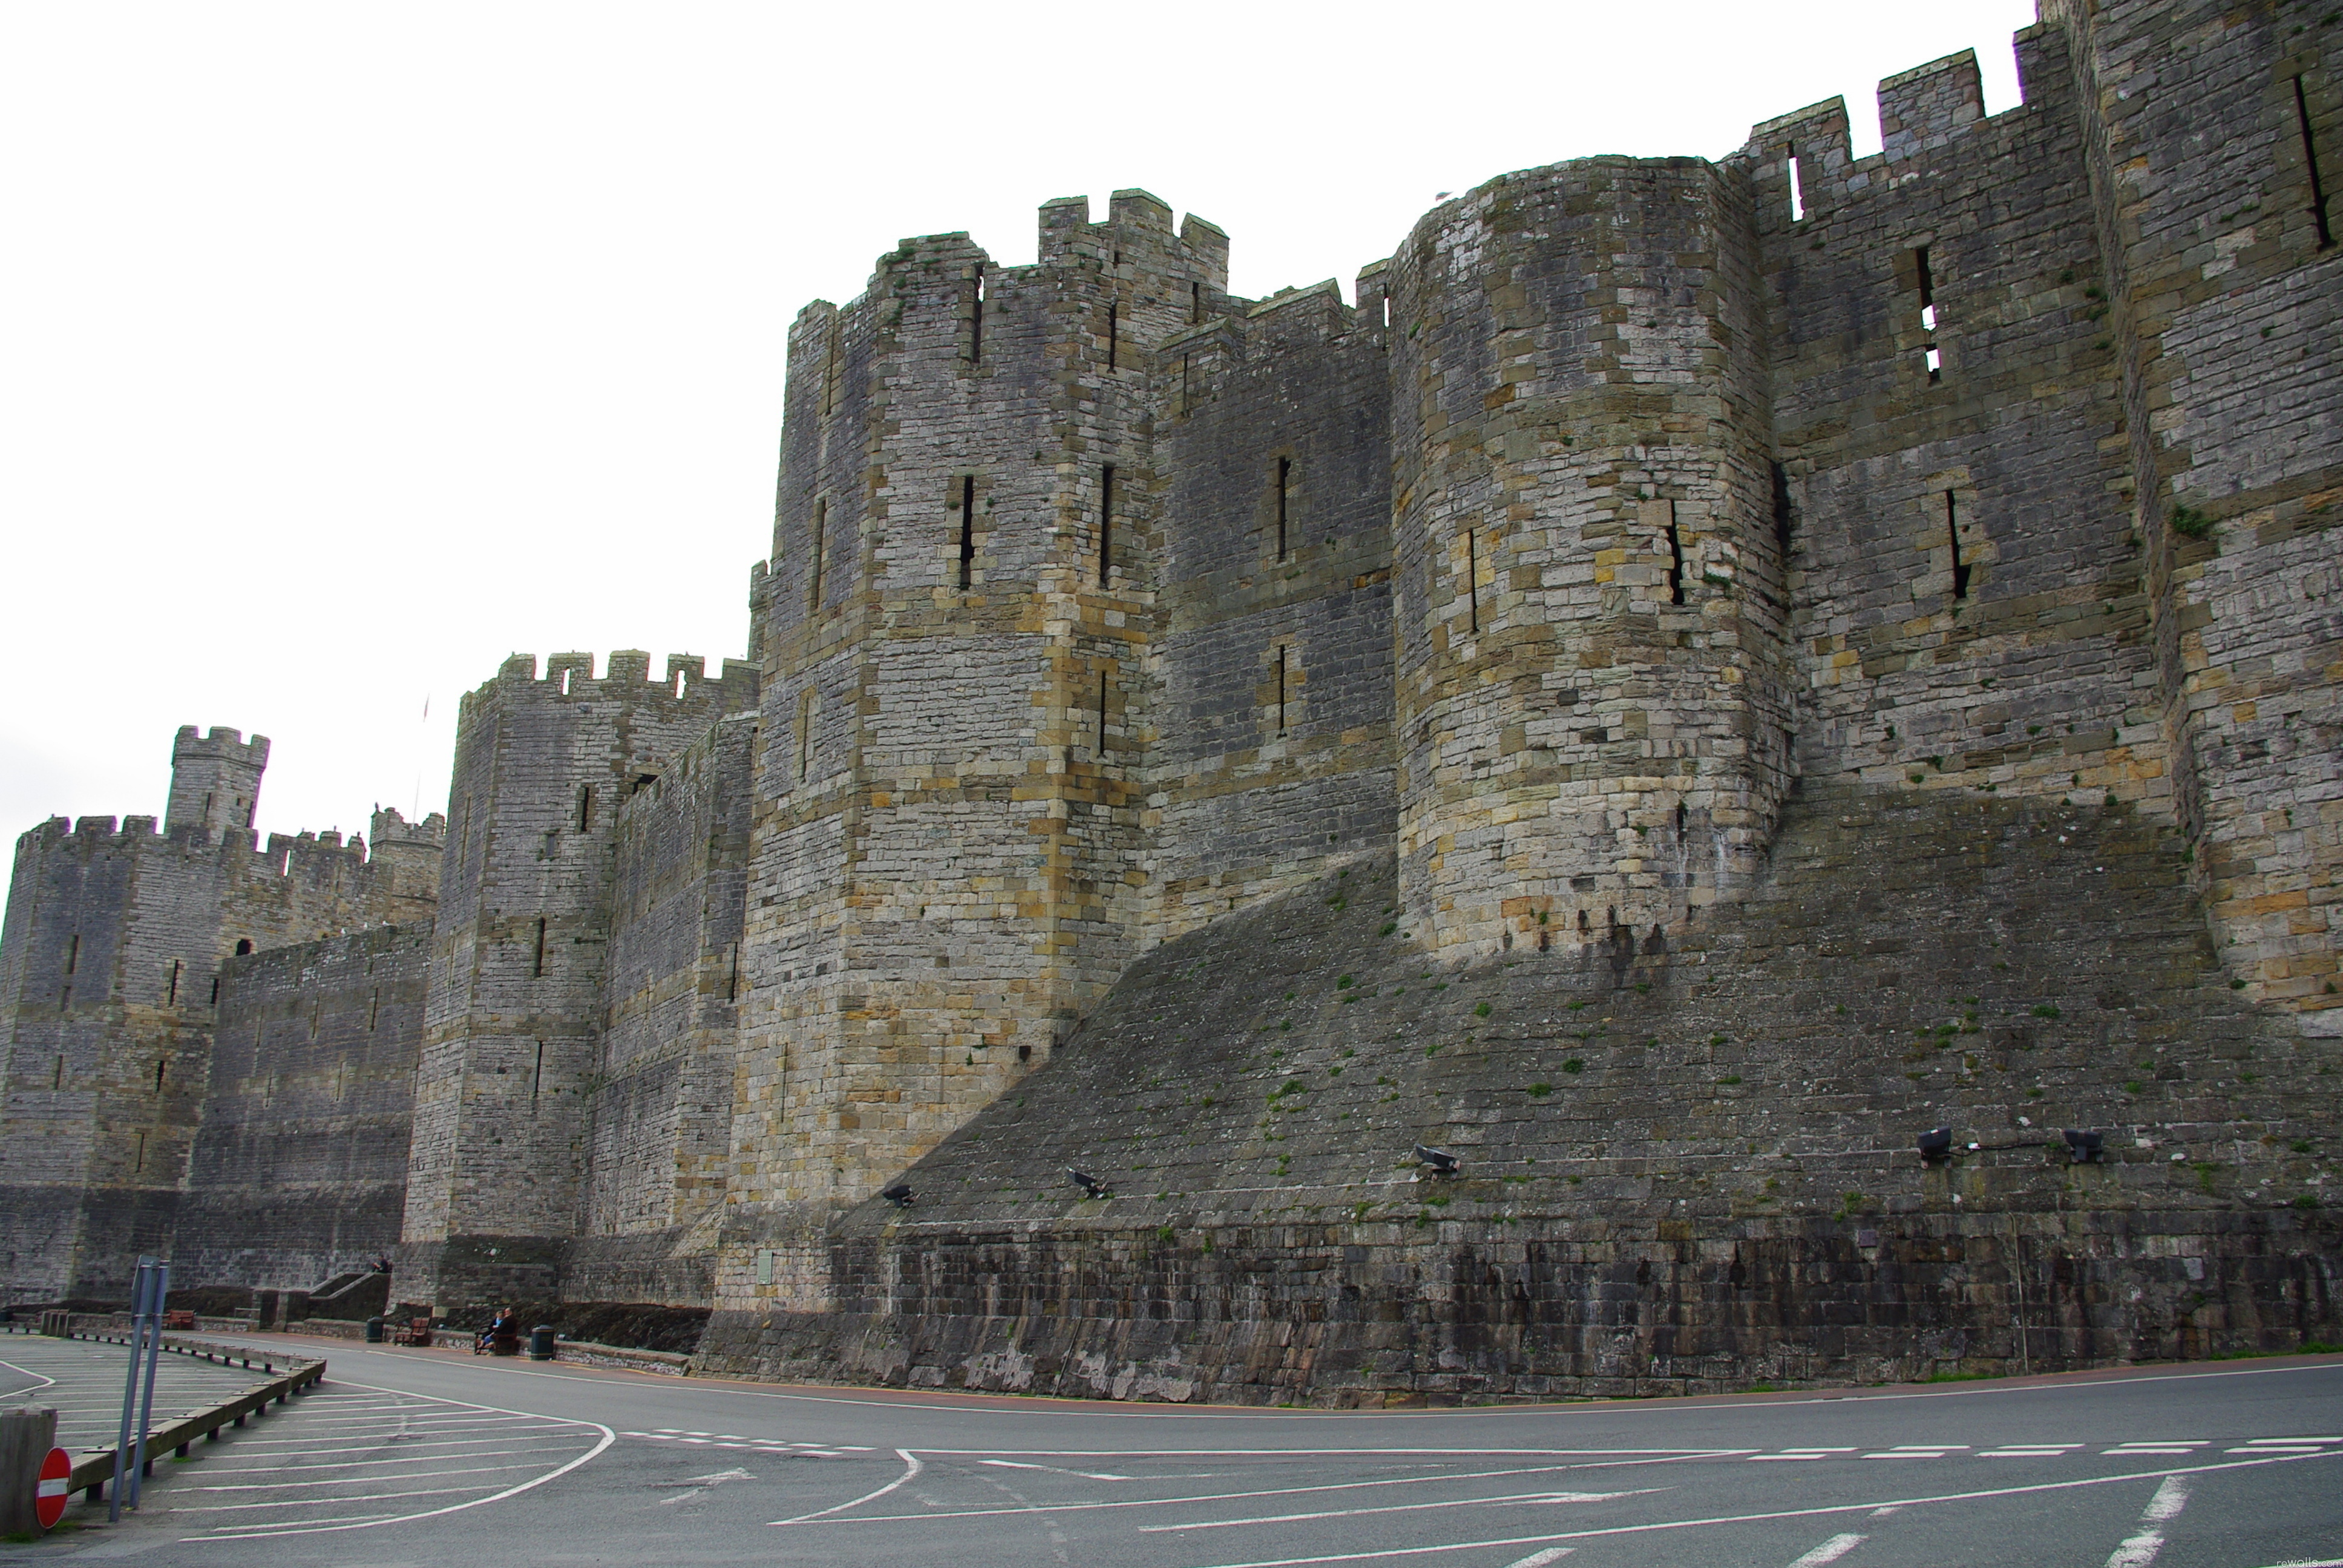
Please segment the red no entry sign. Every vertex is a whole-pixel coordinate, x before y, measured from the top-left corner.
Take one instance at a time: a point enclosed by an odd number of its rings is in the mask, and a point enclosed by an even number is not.
[[[69,1500],[70,1457],[62,1447],[52,1447],[40,1468],[36,1490],[36,1515],[43,1531],[52,1528],[64,1517]]]

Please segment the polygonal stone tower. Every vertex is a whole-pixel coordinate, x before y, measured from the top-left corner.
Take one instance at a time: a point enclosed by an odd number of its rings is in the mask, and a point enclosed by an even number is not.
[[[846,307],[809,306],[793,328],[773,561],[755,588],[753,649],[764,662],[763,748],[744,948],[749,955],[736,1126],[735,1224],[719,1287],[749,1302],[818,1304],[824,1265],[808,1251],[834,1203],[859,1201],[1031,1068],[1115,979],[1131,953],[1139,898],[1141,676],[1159,546],[1151,347],[1201,317],[1224,292],[1226,236],[1193,216],[1175,236],[1168,206],[1145,192],[1120,191],[1101,225],[1079,198],[1044,206],[1037,265],[1001,268],[960,233],[910,240],[883,258],[867,293]]]

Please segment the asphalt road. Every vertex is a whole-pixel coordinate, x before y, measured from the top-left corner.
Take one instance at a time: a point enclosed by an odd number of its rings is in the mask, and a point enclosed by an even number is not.
[[[1829,1393],[1368,1413],[1146,1406],[739,1383],[479,1360],[461,1352],[378,1350],[331,1342],[326,1388],[158,1474],[138,1517],[108,1528],[99,1509],[36,1546],[0,1547],[0,1563],[114,1559],[170,1564],[733,1564],[1291,1568],[1330,1563],[1469,1568],[1789,1568],[2038,1564],[2073,1568],[2262,1568],[2343,1563],[2343,1357],[2302,1358]]]

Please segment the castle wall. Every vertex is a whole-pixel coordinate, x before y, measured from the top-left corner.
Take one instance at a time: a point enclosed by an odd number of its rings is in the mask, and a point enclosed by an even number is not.
[[[363,1270],[397,1245],[402,1223],[430,928],[419,925],[384,926],[226,960],[213,1037],[209,1076],[178,1206],[173,1257],[176,1284],[308,1288],[344,1271]]]
[[[1309,879],[1332,861],[1388,846],[1395,828],[1391,728],[1389,394],[1380,309],[1350,311],[1330,281],[1189,329],[1162,346],[1158,361],[1166,477],[1147,772],[1146,940],[1161,941]]]
[[[1891,78],[1880,90],[1884,122],[1896,128],[1882,155],[1851,158],[1845,106],[1838,99],[1761,125],[1735,162],[1750,172],[1763,246],[1775,348],[1772,386],[1800,674],[1800,766],[1809,777],[1850,774],[1884,786],[2134,799],[2167,809],[2167,749],[2157,725],[2138,542],[2127,518],[2126,454],[2107,435],[2119,417],[2098,249],[2063,35],[2041,26],[2019,35],[2025,105],[1986,120],[1974,56],[1965,53]],[[1795,158],[1802,216],[1794,216],[1789,163]]]
[[[590,1126],[583,1221],[563,1264],[563,1291],[571,1300],[706,1302],[715,1236],[702,1222],[719,1216],[729,1177],[741,934],[758,716],[750,712],[729,715],[620,807],[614,851],[612,916],[607,987],[610,1001],[598,1063],[586,1088]]]
[[[1392,354],[1400,856],[1408,931],[1433,950],[1493,951],[1522,940],[1608,940],[1614,930],[1668,931],[1754,876],[1789,775],[1788,712],[1749,202],[1742,182],[1699,160],[1589,159],[1503,177],[1434,211],[1393,259]]]
[[[557,655],[541,678],[530,656],[508,659],[497,678],[463,699],[450,801],[453,820],[434,934],[397,1289],[405,1299],[455,1304],[491,1296],[541,1298],[556,1288],[561,1249],[580,1225],[589,1127],[587,1091],[599,1057],[611,917],[612,845],[621,800],[661,772],[725,714],[754,708],[754,672],[734,661],[710,680],[695,656],[672,656],[663,679],[650,680],[648,654],[618,651],[597,679],[589,655]]]
[[[2332,190],[2343,162],[2343,29],[2288,5],[2089,7],[2047,0],[2045,17],[2077,41],[2069,55],[2088,128],[2085,147],[2114,308],[2107,323],[2119,357],[2135,528],[2144,542],[2163,727],[2172,749],[2177,813],[2197,841],[2197,864],[2230,976],[2254,995],[2302,1012],[2318,1031],[2343,1034],[2333,908],[2343,872],[2343,682],[2334,652],[2343,638],[2333,528],[2343,513],[2343,418],[2333,394],[2343,227],[2316,203],[2314,186]]]
[[[10,1190],[0,1244],[0,1284],[20,1300],[118,1293],[139,1252],[167,1252],[190,1150],[203,1111],[220,968],[244,943],[259,950],[430,910],[430,899],[414,897],[413,880],[437,854],[437,819],[409,827],[394,813],[378,813],[376,825],[404,848],[381,862],[337,834],[272,835],[262,851],[248,829],[227,829],[215,840],[197,825],[159,835],[154,818],[56,819],[21,837],[4,948],[9,985],[0,1002],[7,1040],[5,1119],[0,1119],[0,1163]]]

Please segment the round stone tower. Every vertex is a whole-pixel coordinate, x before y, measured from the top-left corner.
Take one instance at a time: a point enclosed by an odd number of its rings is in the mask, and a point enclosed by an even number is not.
[[[1392,341],[1401,869],[1411,930],[1436,951],[1603,944],[1620,955],[1651,945],[1755,871],[1788,776],[1782,578],[1765,405],[1762,325],[1747,198],[1704,160],[1599,158],[1510,175],[1434,210],[1395,258]]]

